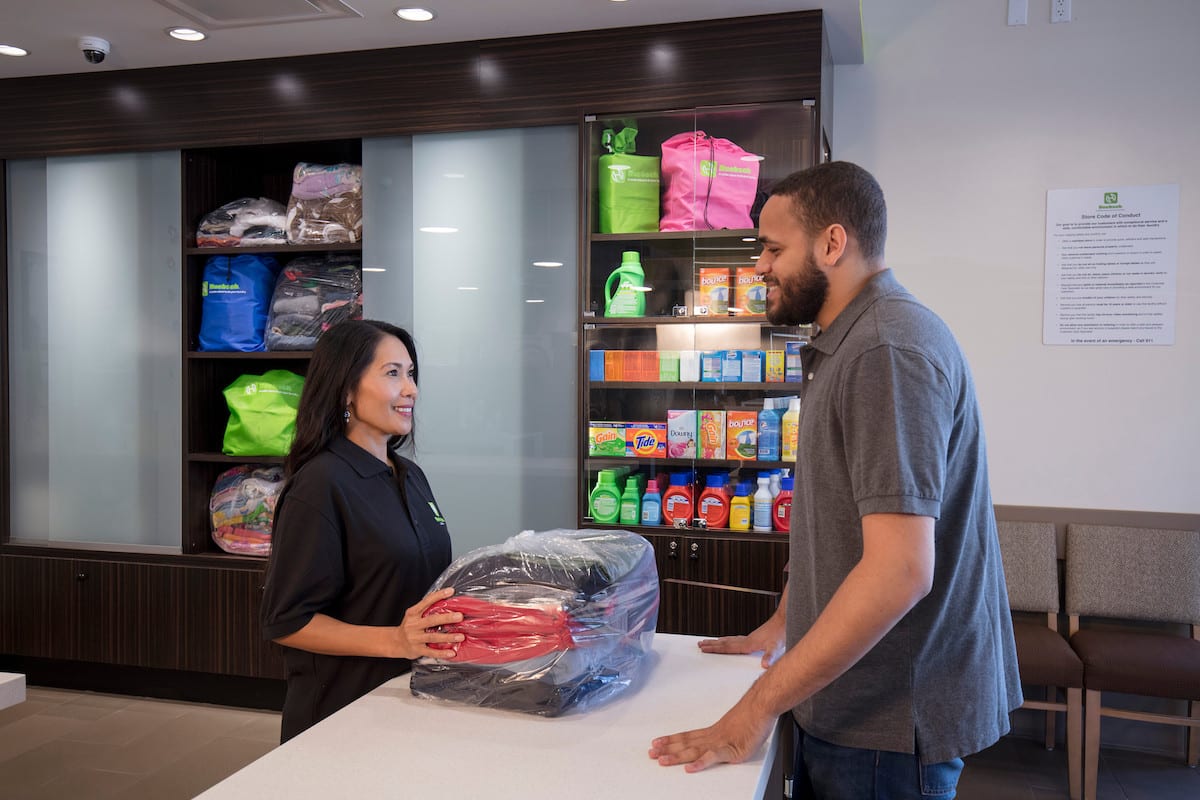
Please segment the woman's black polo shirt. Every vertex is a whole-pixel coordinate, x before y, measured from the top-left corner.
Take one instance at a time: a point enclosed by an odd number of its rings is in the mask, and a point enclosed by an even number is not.
[[[425,476],[415,463],[395,455],[396,478],[384,463],[342,436],[293,475],[277,505],[261,615],[264,638],[275,639],[301,630],[317,612],[354,625],[399,626],[407,609],[419,601],[452,559],[449,533]],[[284,647],[288,686],[283,713],[281,741],[286,741],[386,681],[409,670],[409,660],[322,655]]]

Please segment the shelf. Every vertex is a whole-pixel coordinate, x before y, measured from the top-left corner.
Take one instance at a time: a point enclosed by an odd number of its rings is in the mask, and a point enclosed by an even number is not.
[[[306,360],[311,358],[313,351],[259,351],[247,352],[225,351],[188,351],[186,357],[190,360],[224,360],[228,359],[269,360],[291,359],[298,360]]]
[[[285,461],[283,456],[230,456],[222,453],[202,452],[188,453],[186,457],[189,462],[204,463],[218,463],[241,464],[255,463],[270,464],[281,464]]]
[[[662,316],[631,318],[582,317],[583,330],[603,327],[622,328],[645,328],[668,325],[750,324],[767,327],[796,327],[794,326],[772,326],[762,317],[704,316]]]
[[[733,469],[744,468],[752,471],[776,469],[795,469],[795,463],[782,461],[759,461],[732,459],[714,459],[686,458],[682,459],[664,458],[608,457],[595,457],[585,456],[585,469],[600,469],[618,466],[631,466],[635,468],[643,466],[656,466],[708,469],[709,468],[729,468]]]
[[[311,244],[295,245],[284,243],[277,244],[250,246],[221,246],[199,247],[184,247],[184,255],[225,255],[258,254],[299,253],[312,252],[318,253],[339,252],[362,252],[362,243]]]
[[[605,524],[596,522],[589,518],[583,518],[580,528],[610,530],[625,530],[644,535],[650,534],[665,535],[684,535],[692,537],[731,538],[744,538],[751,541],[777,541],[787,543],[789,534],[785,532],[742,531],[725,528],[715,528],[711,529],[696,527],[677,528],[670,525],[649,526],[639,525],[629,526],[618,523]]]
[[[658,382],[646,381],[642,382],[620,381],[589,381],[588,389],[635,389],[660,391],[673,389],[705,391],[749,391],[754,392],[798,390],[801,384],[797,381],[787,382]]]
[[[590,235],[590,241],[595,243],[604,242],[617,242],[671,240],[753,238],[757,244],[758,234],[757,229],[733,229],[681,231],[600,234],[594,233]]]

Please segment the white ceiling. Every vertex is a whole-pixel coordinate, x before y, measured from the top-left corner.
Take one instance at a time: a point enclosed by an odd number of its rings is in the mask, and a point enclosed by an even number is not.
[[[206,30],[210,38],[200,43],[179,42],[166,36],[165,29],[178,25],[205,28],[157,0],[0,0],[0,44],[16,45],[30,52],[26,57],[0,57],[0,79],[25,76],[104,71],[372,49],[788,12],[824,8],[834,63],[863,63],[859,0],[827,0],[823,3],[794,0],[589,0],[345,0],[361,17]],[[111,52],[100,66],[86,63],[76,43],[80,36],[98,36],[111,42]],[[394,14],[396,7],[421,5],[436,12],[436,20],[426,23],[403,23]],[[223,5],[243,11],[265,5],[278,6],[280,0],[225,0]],[[594,54],[596,69],[619,67],[605,64],[603,52]]]

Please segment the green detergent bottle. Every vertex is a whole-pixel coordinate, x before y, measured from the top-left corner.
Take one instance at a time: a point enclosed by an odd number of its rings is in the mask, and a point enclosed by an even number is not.
[[[607,279],[605,287],[605,317],[643,317],[645,313],[645,297],[644,274],[637,251],[623,251],[622,256],[622,263]],[[614,292],[614,281],[617,287]]]
[[[589,497],[589,503],[593,520],[598,523],[613,523],[618,521],[620,511],[621,493],[617,486],[615,477],[612,471],[606,469],[600,471],[597,477],[597,482]]]

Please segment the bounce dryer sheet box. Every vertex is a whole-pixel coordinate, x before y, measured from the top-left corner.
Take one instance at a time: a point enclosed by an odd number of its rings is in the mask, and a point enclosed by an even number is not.
[[[626,453],[626,422],[589,421],[588,434],[588,455],[595,457],[624,457]]]
[[[757,451],[757,411],[730,410],[725,412],[727,425],[726,439],[727,445],[726,457],[730,459],[755,460]]]
[[[695,458],[697,454],[697,410],[667,410],[667,454],[669,458]]]
[[[639,422],[625,424],[625,455],[629,457],[648,458],[665,458],[667,451],[667,425],[663,423],[654,423]]]
[[[724,410],[701,410],[699,414],[698,431],[699,436],[700,458],[709,459],[725,459],[726,431],[726,419]]]

